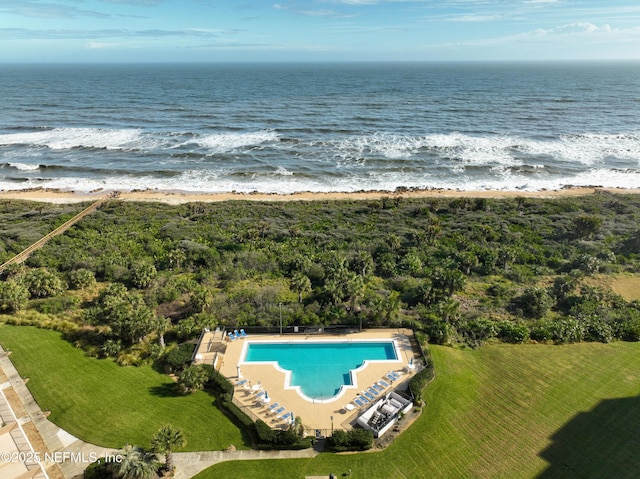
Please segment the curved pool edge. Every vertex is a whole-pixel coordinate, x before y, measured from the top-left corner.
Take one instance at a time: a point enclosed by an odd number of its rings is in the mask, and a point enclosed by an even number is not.
[[[391,338],[382,340],[358,339],[338,340],[334,339],[294,340],[261,340],[245,339],[242,348],[238,365],[240,367],[244,365],[271,365],[278,371],[284,374],[284,390],[294,390],[303,400],[315,404],[327,404],[338,401],[341,398],[349,391],[358,389],[357,375],[365,370],[370,364],[377,363],[387,363],[394,364],[403,363],[401,357],[400,348],[396,339]],[[302,344],[321,343],[354,343],[352,342],[369,343],[392,343],[396,359],[372,360],[364,360],[362,364],[358,368],[349,370],[351,384],[344,384],[339,388],[338,393],[330,397],[325,398],[314,398],[306,395],[302,390],[301,386],[291,384],[292,371],[282,368],[277,361],[245,361],[248,348],[251,344],[263,343],[280,344],[287,344],[298,343]]]

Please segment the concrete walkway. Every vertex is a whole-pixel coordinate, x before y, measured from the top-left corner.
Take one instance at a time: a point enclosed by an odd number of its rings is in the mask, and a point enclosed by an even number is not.
[[[240,460],[291,459],[314,458],[318,453],[311,448],[309,449],[293,451],[288,450],[280,451],[262,451],[250,450],[228,451],[216,451],[196,452],[174,453],[174,461],[176,465],[176,470],[175,479],[188,479],[209,467],[222,462]]]
[[[80,440],[49,421],[31,394],[24,381],[15,368],[4,349],[0,346],[0,367],[5,374],[23,406],[27,414],[18,420],[22,423],[33,422],[38,432],[50,453],[58,453],[59,461],[51,462],[43,462],[42,466],[48,471],[56,465],[65,479],[81,478],[84,470],[90,463],[89,457],[102,457],[115,454],[117,450],[94,445]],[[318,454],[315,450],[310,449],[295,451],[262,451],[250,450],[228,451],[211,451],[174,453],[174,461],[176,465],[176,472],[175,479],[188,479],[214,464],[227,461],[244,460],[311,458]]]

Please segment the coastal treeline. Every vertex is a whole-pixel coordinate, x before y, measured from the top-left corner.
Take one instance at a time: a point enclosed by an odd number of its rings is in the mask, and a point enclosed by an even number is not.
[[[197,337],[203,327],[223,325],[232,328],[258,326],[339,324],[368,327],[414,327],[436,344],[464,343],[475,347],[492,338],[515,343],[531,341],[566,342],[640,340],[640,302],[616,294],[602,278],[640,274],[640,195],[601,192],[583,197],[531,198],[407,198],[397,195],[369,200],[301,201],[279,202],[235,201],[176,205],[111,201],[36,252],[23,264],[5,269],[0,286],[0,312],[6,322],[38,324],[70,332],[71,338],[92,354],[117,357],[122,364],[133,364],[161,354],[167,341],[178,344]],[[82,207],[3,200],[0,204],[0,261],[5,261],[72,216]]]

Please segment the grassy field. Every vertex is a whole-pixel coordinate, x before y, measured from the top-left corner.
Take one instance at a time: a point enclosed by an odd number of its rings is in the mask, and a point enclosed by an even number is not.
[[[86,357],[83,352],[62,339],[60,333],[31,327],[0,325],[0,343],[6,350],[12,350],[11,359],[22,376],[30,378],[28,385],[41,407],[51,411],[50,420],[74,435],[88,442],[109,447],[121,447],[128,443],[148,446],[150,438],[162,425],[169,422],[184,429],[188,442],[186,450],[213,450],[226,449],[231,443],[240,448],[247,448],[240,431],[213,405],[213,397],[203,392],[188,396],[173,395],[173,383],[169,378],[148,367],[122,367],[109,360],[99,360]]]
[[[345,474],[351,468],[353,478],[488,478],[563,478],[640,477],[640,343],[615,342],[611,344],[587,343],[561,346],[493,344],[473,351],[431,346],[438,377],[425,391],[426,407],[423,416],[384,452],[341,455],[323,454],[313,460],[248,461],[220,464],[200,474],[197,479],[224,477],[260,478],[267,477],[301,478],[307,475]],[[170,380],[149,368],[122,368],[109,361],[86,358],[81,351],[60,339],[59,333],[26,327],[0,326],[0,344],[14,351],[11,357],[22,375],[32,378],[28,384],[42,407],[51,409],[51,420],[85,440],[117,448],[127,442],[147,445],[149,436],[167,420],[184,429],[189,440],[188,450],[225,448],[231,443],[242,447],[240,432],[211,405],[212,398],[204,393],[186,397],[170,396]]]
[[[589,285],[602,288],[606,290],[610,290],[619,295],[628,301],[640,300],[640,275],[629,273],[619,273],[617,274],[596,274],[585,278],[585,283]]]
[[[301,478],[307,475],[336,474],[340,476],[351,469],[353,478],[546,478],[640,478],[640,344],[619,342],[611,344],[582,344],[559,346],[537,345],[488,345],[474,352],[431,346],[438,377],[426,390],[427,405],[421,418],[384,452],[349,455],[323,454],[313,460],[251,461],[220,464],[198,475],[197,479],[224,477],[258,478],[269,477]]]

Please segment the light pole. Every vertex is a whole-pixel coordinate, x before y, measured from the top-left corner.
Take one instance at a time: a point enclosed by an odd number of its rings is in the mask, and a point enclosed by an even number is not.
[[[334,430],[333,423],[333,415],[330,416],[331,424],[331,435],[333,435],[333,428]]]
[[[283,333],[282,316],[282,304],[280,301],[279,306],[280,326],[280,335],[281,337]]]

